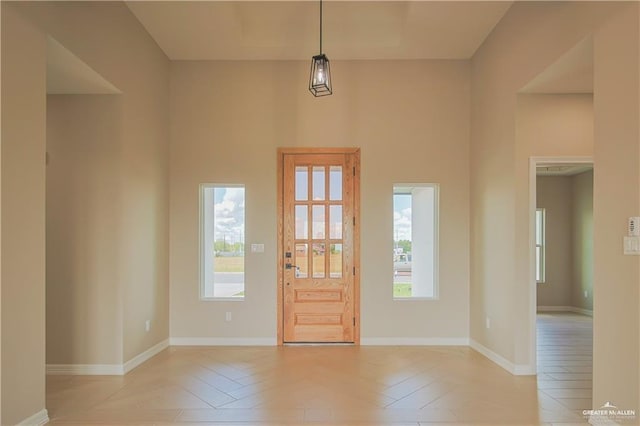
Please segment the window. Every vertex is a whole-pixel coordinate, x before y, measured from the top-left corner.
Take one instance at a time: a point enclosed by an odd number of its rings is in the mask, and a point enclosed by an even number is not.
[[[242,300],[244,296],[244,282],[245,190],[243,185],[222,185],[202,184],[200,197],[201,217],[201,298],[206,299],[216,298]]]
[[[545,226],[546,214],[544,208],[536,208],[535,223],[535,232],[536,254],[536,281],[539,283],[545,283]]]
[[[393,213],[394,217],[393,236],[393,299],[420,298],[437,298],[437,258],[438,236],[438,184],[395,184],[393,194]]]

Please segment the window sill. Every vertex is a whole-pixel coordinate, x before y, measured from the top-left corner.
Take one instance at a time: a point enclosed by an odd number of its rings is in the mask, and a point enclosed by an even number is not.
[[[241,302],[245,300],[245,297],[200,297],[200,301],[207,302]]]
[[[440,299],[437,297],[393,297],[393,301],[399,301],[403,302],[408,301],[437,301]]]

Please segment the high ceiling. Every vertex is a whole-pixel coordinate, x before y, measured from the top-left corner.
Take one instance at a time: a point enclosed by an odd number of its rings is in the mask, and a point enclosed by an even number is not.
[[[131,1],[127,5],[171,60],[307,60],[318,51],[318,5],[317,1],[238,1]],[[513,2],[457,1],[357,1],[325,0],[324,51],[332,59],[470,59]],[[520,93],[593,93],[593,40],[587,37],[564,54],[521,89]],[[48,93],[120,93],[117,89],[54,39],[48,41],[47,83]]]
[[[126,4],[171,60],[307,60],[319,50],[319,4],[315,1],[131,1]],[[324,53],[332,59],[469,59],[513,3],[504,1],[333,1],[324,1]]]

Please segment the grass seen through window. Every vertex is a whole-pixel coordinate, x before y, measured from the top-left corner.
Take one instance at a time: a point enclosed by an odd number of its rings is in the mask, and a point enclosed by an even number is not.
[[[393,296],[394,298],[405,297],[411,297],[411,284],[409,283],[394,283],[393,288]]]

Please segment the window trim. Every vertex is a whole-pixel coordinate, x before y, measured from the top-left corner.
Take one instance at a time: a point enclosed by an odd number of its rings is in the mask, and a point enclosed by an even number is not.
[[[245,264],[245,280],[243,284],[245,295],[236,297],[209,297],[205,296],[205,270],[206,266],[205,253],[205,225],[204,202],[205,190],[212,188],[245,188],[245,235],[244,240],[246,241],[246,185],[242,184],[216,183],[201,183],[199,186],[199,300],[210,302],[242,302],[246,300],[246,261]],[[245,261],[246,259],[246,243],[245,244]],[[215,286],[215,282],[212,284]]]
[[[403,302],[422,301],[426,302],[439,300],[439,257],[440,249],[439,245],[440,215],[440,183],[412,183],[400,182],[392,184],[392,218],[393,216],[393,196],[397,194],[396,187],[430,187],[434,189],[434,213],[433,222],[434,226],[433,241],[434,250],[433,261],[433,297],[420,296],[396,297],[393,294],[394,289],[393,280],[393,264],[391,270],[392,278],[391,293],[393,301]],[[392,219],[392,242],[393,238],[394,225]],[[397,193],[402,195],[402,192]]]
[[[534,219],[534,225],[535,245],[534,254],[537,250],[540,246],[540,263],[536,262],[535,261],[536,282],[538,284],[542,284],[546,282],[546,208],[536,208],[536,211]],[[541,212],[541,242],[542,243],[538,244],[537,239],[538,227],[537,212]],[[541,278],[540,280],[537,279],[538,271]]]

